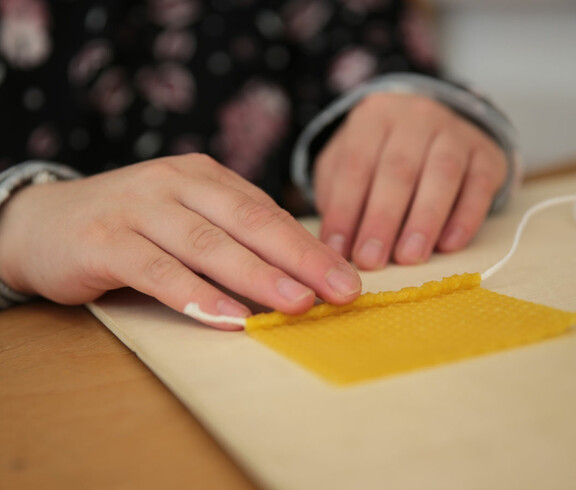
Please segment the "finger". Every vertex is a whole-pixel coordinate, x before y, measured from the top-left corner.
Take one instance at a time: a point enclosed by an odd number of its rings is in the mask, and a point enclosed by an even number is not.
[[[340,304],[348,302],[358,296],[361,290],[361,282],[357,273],[350,264],[333,250],[323,244],[302,227],[290,214],[275,205],[265,205],[234,189],[227,188],[213,182],[195,188],[194,192],[186,192],[185,188],[180,190],[180,199],[189,209],[202,216],[218,227],[226,231],[234,240],[253,252],[265,262],[281,270],[299,282],[313,289],[319,296],[327,301]],[[205,206],[214,196],[218,196],[218,206]]]
[[[338,157],[341,153],[341,148],[343,139],[342,135],[344,126],[341,126],[335,133],[319,155],[314,166],[314,189],[315,207],[322,216],[326,209],[329,197],[335,170],[339,161]]]
[[[184,171],[186,177],[192,178],[197,185],[198,179],[202,177],[197,173],[197,166],[202,164],[203,170],[204,178],[211,180],[226,186],[234,188],[248,195],[259,202],[270,205],[274,204],[274,200],[261,189],[244,178],[234,171],[222,165],[207,155],[202,154],[193,153],[191,154],[182,156],[177,165]],[[174,162],[172,159],[166,161]]]
[[[108,271],[108,276],[115,283],[115,287],[126,285],[155,298],[177,311],[183,312],[187,304],[191,302],[196,303],[200,306],[201,310],[210,314],[242,318],[249,315],[250,311],[243,305],[200,278],[178,260],[158,247],[147,239],[134,232],[126,232],[116,242],[122,246],[114,246],[114,250],[101,255],[107,259],[101,264],[102,270]],[[220,329],[238,330],[238,325],[225,324],[212,324]]]
[[[504,155],[500,152],[490,152],[478,149],[472,156],[471,164],[466,176],[461,193],[454,209],[446,225],[438,243],[438,250],[445,252],[449,252],[461,249],[468,244],[482,224],[488,212],[495,194],[502,184],[505,178],[506,161]]]
[[[380,158],[378,169],[374,176],[366,207],[354,245],[352,258],[359,268],[367,270],[380,269],[387,263],[398,232],[412,198],[424,159],[433,135],[431,125],[424,124],[419,120],[410,119],[394,128]]]
[[[395,248],[395,261],[401,264],[415,264],[427,261],[448,218],[460,189],[470,157],[469,143],[458,133],[453,131],[445,130],[435,138],[429,150],[408,216]]]
[[[314,304],[315,296],[314,292],[277,268],[268,264],[254,253],[235,240],[225,231],[204,218],[182,206],[171,204],[157,206],[146,213],[146,220],[142,220],[139,231],[161,248],[194,271],[207,276],[221,285],[254,301],[289,314],[297,314],[305,312]]]
[[[381,112],[369,108],[353,112],[348,118],[343,129],[338,135],[338,145],[333,147],[339,152],[329,152],[323,158],[333,158],[333,162],[319,162],[321,166],[328,168],[329,172],[319,176],[329,183],[329,191],[323,192],[322,215],[322,222],[320,236],[321,240],[344,257],[349,257],[354,237],[378,159],[379,153],[387,137],[388,131],[387,124]]]

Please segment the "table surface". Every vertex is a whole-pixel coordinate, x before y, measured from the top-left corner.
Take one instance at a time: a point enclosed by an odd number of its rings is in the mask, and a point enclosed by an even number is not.
[[[139,359],[83,307],[60,306],[41,300],[30,304],[16,307],[0,313],[0,487],[8,489],[129,488],[150,488],[255,489],[255,485],[217,444],[194,417],[147,368]],[[576,172],[576,161],[567,171]]]

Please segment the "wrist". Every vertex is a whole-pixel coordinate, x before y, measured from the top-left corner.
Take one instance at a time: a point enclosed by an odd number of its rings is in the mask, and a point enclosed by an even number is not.
[[[0,310],[12,305],[26,302],[33,298],[34,289],[27,285],[22,265],[27,262],[26,251],[26,243],[35,239],[30,230],[26,233],[26,227],[22,224],[29,219],[34,219],[35,214],[27,205],[28,197],[37,185],[62,180],[70,180],[81,176],[76,171],[62,165],[40,162],[27,162],[11,168],[0,174]]]
[[[0,212],[0,307],[5,308],[14,304],[27,302],[35,296],[33,288],[27,285],[25,278],[25,263],[29,261],[31,253],[28,248],[27,242],[35,240],[33,230],[28,224],[28,219],[37,215],[29,203],[29,193],[33,196],[36,186],[25,186],[10,194],[10,198],[1,205]]]

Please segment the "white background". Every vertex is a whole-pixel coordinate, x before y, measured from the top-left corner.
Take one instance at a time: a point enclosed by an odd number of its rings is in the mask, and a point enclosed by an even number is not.
[[[523,158],[528,172],[576,160],[576,0],[432,0],[438,11],[441,53],[449,73],[465,81],[473,83],[509,115],[518,131]]]

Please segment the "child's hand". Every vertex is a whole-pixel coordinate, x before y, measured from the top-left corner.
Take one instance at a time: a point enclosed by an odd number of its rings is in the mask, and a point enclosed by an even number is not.
[[[392,257],[400,264],[413,264],[426,261],[435,247],[442,251],[453,251],[464,247],[478,230],[488,211],[494,195],[504,182],[507,169],[505,155],[491,139],[472,124],[439,103],[421,96],[379,93],[366,97],[351,113],[320,155],[316,165],[315,183],[318,208],[323,217],[321,239],[345,257],[350,257],[360,268],[369,270],[383,267]]]
[[[317,295],[332,303],[347,303],[360,294],[361,282],[355,270],[338,254],[314,238],[262,191],[204,155],[191,154],[150,161],[76,181],[47,184],[27,187],[10,200],[2,211],[0,223],[0,275],[7,284],[20,292],[36,293],[61,303],[76,304],[94,300],[108,290],[129,286],[154,297],[180,312],[188,302],[195,302],[207,313],[243,317],[249,313],[246,308],[206,281],[206,277],[257,302],[288,313],[302,313],[312,306]]]

